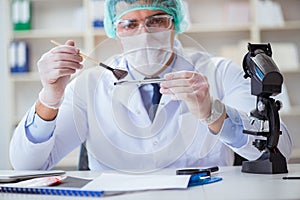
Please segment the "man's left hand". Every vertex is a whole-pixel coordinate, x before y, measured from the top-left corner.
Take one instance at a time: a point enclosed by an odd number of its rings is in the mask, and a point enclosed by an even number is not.
[[[180,72],[169,73],[164,76],[166,81],[161,82],[161,87],[160,92],[163,94],[173,94],[173,100],[181,100],[185,101],[191,113],[192,113],[199,119],[204,119],[211,115],[211,97],[209,91],[209,85],[206,77],[196,72],[190,71],[178,71]]]

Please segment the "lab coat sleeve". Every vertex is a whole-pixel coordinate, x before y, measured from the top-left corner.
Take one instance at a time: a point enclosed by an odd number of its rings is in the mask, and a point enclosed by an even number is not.
[[[56,121],[55,120],[55,119],[51,121],[46,121],[40,118],[35,112],[35,105],[34,105],[29,112],[29,113],[25,122],[25,129],[26,135],[29,140],[34,143],[41,143],[46,141],[49,140],[52,135],[55,128]],[[42,134],[39,133],[44,133]]]
[[[39,121],[35,121],[35,104],[29,111],[27,115],[20,122],[14,132],[10,145],[10,157],[11,163],[14,169],[46,169],[48,168],[45,163],[45,159],[42,158],[48,158],[50,152],[53,147],[55,138],[51,136],[54,129],[53,124],[55,125],[54,121],[50,123]],[[29,131],[29,126],[33,126],[33,130],[34,134]]]
[[[35,123],[29,123],[34,117],[34,108],[32,108],[19,124],[15,130],[10,146],[10,159],[14,169],[21,169],[42,170],[51,169],[56,164],[65,156],[82,143],[82,137],[80,137],[76,130],[73,118],[73,92],[71,87],[67,87],[63,104],[61,106],[56,120],[47,125],[47,122]],[[30,124],[30,126],[36,126],[32,129],[34,133],[29,133],[26,122]],[[45,130],[50,127],[54,127],[53,131]],[[37,135],[45,135],[42,137],[37,137]]]

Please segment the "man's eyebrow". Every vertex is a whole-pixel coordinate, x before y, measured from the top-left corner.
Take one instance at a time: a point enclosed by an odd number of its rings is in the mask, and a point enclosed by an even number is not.
[[[166,13],[161,12],[163,13],[158,13],[148,16],[149,17],[157,16],[162,15],[170,15]]]
[[[156,16],[165,15],[169,15],[169,14],[162,12],[161,13],[157,13],[146,17],[146,18]],[[138,19],[130,18],[126,19],[121,19],[117,21],[129,20],[127,21],[134,21],[132,22],[138,21]]]

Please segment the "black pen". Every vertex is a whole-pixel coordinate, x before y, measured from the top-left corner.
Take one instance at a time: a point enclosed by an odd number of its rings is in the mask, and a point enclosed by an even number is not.
[[[295,177],[289,176],[291,177],[284,177],[281,179],[288,180],[300,180],[300,177]]]
[[[189,175],[201,173],[207,173],[207,174],[209,177],[212,172],[215,172],[219,170],[218,166],[212,166],[214,167],[204,168],[189,168],[176,170],[176,175]]]
[[[205,170],[209,170],[211,172],[215,172],[219,170],[219,167],[218,166],[214,166],[209,168],[203,169]]]

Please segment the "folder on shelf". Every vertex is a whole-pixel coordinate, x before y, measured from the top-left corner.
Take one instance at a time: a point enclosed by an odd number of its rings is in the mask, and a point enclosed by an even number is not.
[[[250,7],[249,2],[245,1],[228,1],[230,2],[226,3],[224,10],[224,15],[223,22],[226,23],[234,25],[234,24],[241,25],[245,25],[249,24],[250,20]]]
[[[28,60],[29,60],[28,53],[28,46],[25,41],[19,41],[18,43],[17,56],[18,54],[17,63],[17,68],[18,66],[17,72],[28,72],[29,65]]]
[[[13,0],[12,3],[12,19],[14,30],[30,30],[31,28],[31,7],[30,0]]]
[[[17,42],[14,41],[10,43],[9,54],[10,57],[9,62],[10,72],[13,73],[17,72],[17,68],[18,70],[17,65]]]
[[[280,70],[280,71],[284,72],[289,71],[295,71],[299,70],[299,54],[298,50],[297,45],[293,43],[281,42],[273,42],[271,44],[273,51],[273,59],[276,64]]]
[[[94,29],[95,28],[103,28],[104,24],[103,25],[104,17],[104,9],[105,1],[103,0],[91,0],[91,15]]]
[[[27,43],[24,41],[12,41],[10,47],[10,69],[11,73],[29,72],[29,51]]]
[[[256,12],[257,17],[257,21],[259,25],[264,26],[283,26],[284,24],[284,20],[281,5],[277,2],[269,0],[264,0],[266,1],[258,1],[256,2],[257,14]]]

